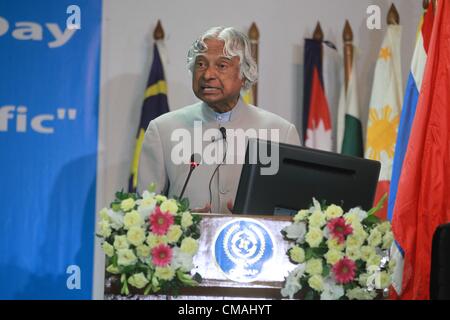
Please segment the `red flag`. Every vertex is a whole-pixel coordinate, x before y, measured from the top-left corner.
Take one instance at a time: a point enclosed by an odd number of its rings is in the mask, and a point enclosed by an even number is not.
[[[310,107],[307,128],[306,139],[305,144],[307,147],[330,151],[332,150],[332,137],[331,119],[328,105],[322,83],[317,68],[314,68],[313,73]]]
[[[450,49],[448,43],[450,36],[450,5],[448,1],[438,1],[438,6],[433,27],[425,73],[415,117],[399,183],[393,218],[393,229],[395,238],[404,250],[404,266],[402,286],[402,299],[429,299],[429,285],[431,261],[432,236],[437,226],[450,221],[450,91],[448,87],[450,80]]]

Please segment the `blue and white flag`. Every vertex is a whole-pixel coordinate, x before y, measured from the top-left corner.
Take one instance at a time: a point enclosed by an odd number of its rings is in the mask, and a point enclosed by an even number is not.
[[[50,0],[44,1],[18,0],[0,2],[0,200],[0,299],[90,299],[92,295],[94,247],[95,202],[98,123],[100,40],[101,36],[101,0]]]

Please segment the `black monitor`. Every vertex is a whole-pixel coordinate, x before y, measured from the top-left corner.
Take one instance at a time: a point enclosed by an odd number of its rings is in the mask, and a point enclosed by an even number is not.
[[[312,204],[312,197],[316,198],[319,202],[324,201],[328,204],[341,205],[345,211],[358,206],[368,211],[372,206],[381,165],[376,161],[286,144],[250,138],[247,147],[245,162],[243,166],[233,211],[236,214],[283,215],[292,215],[301,209],[309,208]],[[254,154],[261,150],[269,150],[271,154],[276,154],[273,148],[278,148],[279,152],[278,172],[273,175],[267,175],[261,174],[261,169],[271,166]]]

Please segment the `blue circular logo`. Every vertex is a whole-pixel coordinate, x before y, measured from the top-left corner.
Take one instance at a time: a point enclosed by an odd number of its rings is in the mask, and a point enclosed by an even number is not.
[[[272,236],[264,225],[255,220],[249,219],[235,219],[222,227],[218,232],[214,239],[214,257],[219,267],[229,279],[239,282],[247,282],[254,281],[261,272],[264,264],[267,261],[273,256],[274,250],[274,241]]]

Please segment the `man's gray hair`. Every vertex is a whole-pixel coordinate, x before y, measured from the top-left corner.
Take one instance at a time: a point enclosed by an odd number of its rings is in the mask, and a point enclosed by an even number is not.
[[[188,52],[187,60],[188,68],[193,74],[196,58],[198,54],[206,52],[208,48],[205,42],[208,39],[216,39],[224,41],[224,55],[230,58],[236,56],[240,57],[240,71],[241,75],[245,80],[243,88],[244,90],[248,90],[257,80],[257,67],[256,63],[251,55],[251,51],[249,38],[243,33],[232,27],[214,27],[208,30],[195,41],[194,42]]]

